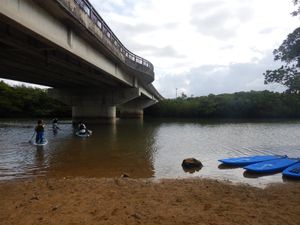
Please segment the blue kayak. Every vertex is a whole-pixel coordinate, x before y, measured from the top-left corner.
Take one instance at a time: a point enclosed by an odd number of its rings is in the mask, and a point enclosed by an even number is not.
[[[282,156],[283,155],[258,155],[254,156],[242,157],[228,158],[217,160],[224,164],[234,166],[244,166],[264,161],[278,159],[287,157],[286,155]]]
[[[300,179],[300,162],[297,163],[285,169],[282,173],[284,176]]]
[[[298,162],[299,160],[300,159],[283,158],[281,159],[277,159],[261,162],[249,165],[243,168],[250,172],[261,173],[266,173],[279,172],[292,165]]]

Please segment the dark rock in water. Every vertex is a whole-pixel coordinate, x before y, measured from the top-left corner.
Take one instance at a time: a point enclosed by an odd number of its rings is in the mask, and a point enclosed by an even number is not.
[[[185,169],[198,169],[197,171],[203,167],[203,164],[198,160],[194,158],[186,158],[188,159],[184,159],[182,163],[182,167]]]
[[[183,167],[184,172],[192,174],[199,171],[201,168],[201,167],[187,168]]]
[[[128,174],[124,173],[121,175],[121,178],[129,178],[130,176]]]

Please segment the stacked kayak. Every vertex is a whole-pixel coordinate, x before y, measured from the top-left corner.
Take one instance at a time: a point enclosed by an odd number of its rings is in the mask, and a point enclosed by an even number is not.
[[[283,176],[299,179],[300,179],[300,162],[299,162],[295,164],[294,164],[291,166],[283,170],[282,175],[283,173]]]
[[[284,155],[256,155],[256,156],[238,157],[232,158],[228,158],[217,160],[219,161],[226,165],[235,166],[244,166],[252,164],[261,162],[270,160],[286,158],[288,156]]]
[[[261,173],[267,173],[280,172],[290,166],[299,162],[299,159],[286,158],[282,158],[280,159],[275,159],[261,162],[248,165],[244,167],[248,172]]]
[[[232,158],[228,158],[217,160],[226,165],[232,166],[243,167],[247,172],[258,173],[271,173],[282,172],[283,176],[293,178],[300,179],[300,158],[289,158],[285,155],[256,155],[254,156],[238,157]]]

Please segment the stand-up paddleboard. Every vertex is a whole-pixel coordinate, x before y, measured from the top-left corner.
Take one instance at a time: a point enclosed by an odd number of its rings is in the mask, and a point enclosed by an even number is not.
[[[266,173],[279,172],[292,165],[298,162],[299,160],[300,159],[285,158],[281,158],[283,159],[278,159],[261,162],[249,165],[244,167],[247,171],[257,173]]]
[[[44,138],[42,142],[38,143],[34,140],[31,141],[31,144],[34,145],[39,146],[43,146],[48,144],[48,140]]]
[[[283,176],[290,177],[298,179],[300,179],[300,162],[297,163],[287,168],[282,172]]]
[[[253,156],[243,157],[238,157],[221,159],[217,160],[219,161],[226,165],[235,166],[244,166],[260,162],[270,160],[278,159],[288,157],[285,155],[257,155]]]
[[[89,131],[85,133],[81,133],[80,131],[77,131],[75,134],[80,137],[88,137],[92,135],[92,131],[91,130],[87,130]]]

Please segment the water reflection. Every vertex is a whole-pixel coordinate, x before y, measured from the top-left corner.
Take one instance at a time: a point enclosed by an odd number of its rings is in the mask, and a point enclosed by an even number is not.
[[[222,163],[218,166],[218,169],[233,169],[242,168],[242,166],[227,165]]]
[[[244,172],[242,167],[228,167],[221,164],[216,160],[223,158],[264,154],[286,154],[291,157],[300,157],[300,121],[255,122],[183,121],[137,120],[124,120],[120,119],[114,124],[88,126],[93,131],[93,135],[87,138],[80,138],[75,135],[75,129],[70,121],[60,121],[59,130],[53,131],[51,124],[46,127],[46,137],[49,142],[46,146],[34,146],[28,143],[34,129],[35,121],[7,121],[0,123],[0,179],[8,179],[21,177],[46,175],[51,176],[118,177],[125,173],[132,177],[141,177],[145,178],[152,177],[160,178],[201,177],[228,180],[235,182],[244,182],[255,185],[273,182],[283,182],[281,173],[268,176],[258,176],[254,178]],[[200,171],[184,171],[181,166],[182,160],[191,157],[200,160],[204,166]]]
[[[184,172],[192,174],[201,170],[201,168],[196,168],[198,167],[192,168],[188,168],[182,167],[182,168]]]
[[[264,173],[256,173],[245,171],[244,170],[243,176],[247,178],[257,178],[261,177],[270,176],[277,174],[281,174],[281,172]]]
[[[44,151],[43,146],[37,146],[36,149],[35,160],[35,164],[38,168],[43,167],[44,167],[45,163]]]
[[[120,121],[116,124],[111,124],[92,126],[88,127],[93,131],[93,135],[87,138],[83,138],[75,136],[76,127],[71,128],[73,136],[56,146],[50,161],[51,166],[54,170],[49,171],[49,175],[60,176],[74,176],[97,177],[105,177],[120,176],[125,173],[132,177],[153,177],[153,166],[149,149],[148,142],[144,140],[151,139],[153,130],[149,129],[143,129],[143,124],[139,121],[130,120],[129,122],[124,121]]]

